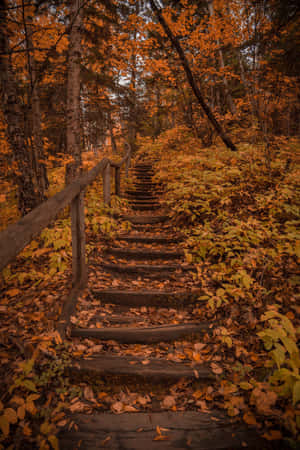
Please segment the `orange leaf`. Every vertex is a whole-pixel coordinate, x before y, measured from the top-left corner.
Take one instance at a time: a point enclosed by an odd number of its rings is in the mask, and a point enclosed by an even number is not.
[[[282,433],[278,430],[269,430],[267,433],[263,434],[263,437],[268,440],[278,440],[282,439]]]
[[[243,417],[244,422],[248,424],[249,425],[257,425],[256,419],[254,415],[249,411],[245,413]]]

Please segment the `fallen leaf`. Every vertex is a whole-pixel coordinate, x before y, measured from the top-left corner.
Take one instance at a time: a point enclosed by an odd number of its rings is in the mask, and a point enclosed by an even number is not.
[[[102,447],[106,446],[106,445],[111,439],[110,435],[109,437],[108,435],[105,439],[100,442],[100,444]]]
[[[246,424],[251,425],[255,425],[253,426],[257,425],[256,419],[254,415],[249,411],[247,412],[243,415],[243,419]]]
[[[270,414],[272,411],[271,407],[276,403],[277,399],[277,394],[273,391],[267,390],[269,391],[264,391],[257,387],[252,391],[252,392],[250,400],[251,404],[255,404],[256,407],[259,413],[266,414]]]
[[[116,402],[111,405],[111,409],[114,413],[119,414],[123,411],[124,406],[122,402],[118,401],[119,402]]]
[[[18,289],[14,288],[15,289],[11,289],[7,291],[6,290],[6,295],[10,296],[8,297],[13,297],[21,293],[22,292]]]
[[[94,395],[92,388],[90,386],[86,386],[84,389],[83,394],[84,394],[84,398],[89,401],[91,402],[95,402],[96,401]]]
[[[168,436],[164,435],[158,435],[152,440],[157,441],[165,441],[170,439]]]
[[[70,405],[70,407],[69,408],[72,413],[77,412],[83,411],[86,407],[87,406],[83,403],[79,401],[75,402],[74,404]]]
[[[282,439],[282,433],[278,430],[269,430],[268,432],[262,435],[265,439],[272,441],[273,440],[278,440]]]
[[[162,407],[167,408],[167,409],[171,408],[176,405],[176,402],[174,397],[169,395],[168,397],[167,395],[161,403]]]
[[[218,374],[219,374],[223,373],[223,369],[218,365],[215,363],[211,363],[211,365],[210,365],[213,372],[213,373]]]
[[[11,408],[8,408],[4,410],[4,416],[9,423],[12,424],[13,424],[17,423],[18,419],[18,418],[17,414],[15,410]]]

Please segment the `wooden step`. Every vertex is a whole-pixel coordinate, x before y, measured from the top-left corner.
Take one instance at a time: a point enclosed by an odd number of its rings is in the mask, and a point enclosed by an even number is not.
[[[128,200],[140,202],[149,201],[155,202],[159,200],[159,197],[155,195],[149,193],[148,195],[147,193],[136,195],[136,193],[126,193],[126,196],[125,196]]]
[[[166,411],[153,413],[149,412],[138,412],[138,405],[137,412],[133,413],[114,414],[110,413],[78,414],[73,415],[69,418],[76,426],[69,429],[68,423],[58,434],[59,448],[66,450],[80,449],[85,450],[94,450],[100,448],[105,448],[113,450],[165,450],[169,449],[180,450],[192,449],[197,450],[240,450],[244,449],[251,450],[258,450],[275,448],[279,449],[278,442],[267,442],[260,437],[255,430],[247,428],[244,424],[238,423],[234,424],[231,419],[216,410],[212,410],[207,413],[195,411]],[[158,428],[165,439],[155,440],[158,435]]]
[[[196,270],[194,266],[189,265],[185,266],[178,264],[161,264],[157,265],[151,264],[135,264],[133,265],[125,264],[105,263],[101,263],[101,267],[106,270],[121,273],[132,273],[136,274],[145,275],[153,273],[158,274],[164,274],[170,272],[174,272],[178,270],[188,271],[191,270]]]
[[[104,290],[92,288],[92,292],[94,297],[98,298],[101,302],[115,304],[124,305],[133,307],[148,306],[158,306],[162,307],[175,306],[180,306],[195,303],[202,292],[200,289],[193,292],[189,291],[173,291],[169,292],[154,290],[144,290],[136,291],[132,290],[104,289]]]
[[[184,256],[184,252],[177,251],[157,250],[152,250],[145,248],[146,249],[141,248],[137,249],[117,248],[107,248],[106,253],[122,258],[126,258],[131,259],[129,258],[140,259],[148,259],[152,260],[157,259],[175,259],[180,258]]]
[[[171,244],[180,242],[183,239],[180,237],[176,237],[172,238],[160,236],[146,236],[122,235],[118,235],[115,240],[122,240],[127,242],[136,243],[144,243]]]
[[[179,379],[185,377],[204,381],[215,380],[216,377],[208,365],[196,365],[192,367],[181,362],[180,363],[157,358],[140,358],[132,356],[120,356],[98,355],[89,359],[73,360],[69,369],[71,373],[75,372],[80,374],[87,373],[92,373],[99,376],[116,375],[146,377],[161,379]]]
[[[162,193],[162,191],[153,191],[147,190],[149,191],[144,190],[140,191],[142,190],[136,191],[138,190],[128,190],[124,193],[130,196],[138,199],[147,198],[151,199],[152,198],[158,198],[158,195]]]
[[[128,221],[134,224],[141,225],[154,224],[161,223],[166,221],[170,218],[169,217],[165,215],[155,216],[138,216],[124,215],[120,218],[126,221]]]
[[[203,324],[199,323],[186,323],[188,324],[160,326],[143,327],[126,327],[90,328],[85,329],[77,328],[73,328],[71,331],[71,337],[94,338],[102,340],[113,340],[125,344],[151,344],[176,340],[186,336],[206,332],[209,328],[207,323]]]
[[[157,203],[156,204],[152,203],[153,204],[147,203],[149,204],[144,204],[138,203],[138,204],[130,202],[130,206],[133,210],[142,211],[152,211],[157,210],[161,208],[161,205]]]
[[[130,203],[146,205],[146,204],[148,205],[159,204],[157,200],[158,199],[152,199],[147,197],[145,198],[132,198],[130,199]]]
[[[138,190],[150,189],[154,189],[162,185],[156,184],[158,183],[148,182],[134,182],[133,184],[137,189]]]

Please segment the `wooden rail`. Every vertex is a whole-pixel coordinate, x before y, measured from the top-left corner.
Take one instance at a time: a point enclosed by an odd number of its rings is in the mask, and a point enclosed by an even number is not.
[[[125,165],[125,172],[127,177],[131,161],[131,150],[129,147],[127,152],[123,159],[118,163],[111,161],[107,158],[102,159],[92,170],[81,176],[57,194],[37,207],[16,223],[9,226],[0,233],[0,271],[6,267],[9,263],[13,262],[19,253],[46,227],[56,218],[58,213],[70,204],[72,240],[72,262],[73,286],[83,287],[87,281],[87,273],[85,249],[84,204],[84,190],[89,185],[101,174],[103,179],[103,200],[105,204],[109,204],[111,197],[111,181],[112,169],[115,169],[115,194],[120,196],[121,176],[121,167]]]

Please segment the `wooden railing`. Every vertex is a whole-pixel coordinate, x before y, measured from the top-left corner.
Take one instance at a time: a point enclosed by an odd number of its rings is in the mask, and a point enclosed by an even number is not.
[[[115,194],[120,196],[121,180],[121,168],[124,164],[126,177],[127,176],[131,161],[131,150],[129,146],[127,153],[119,163],[111,161],[107,158],[102,159],[92,170],[81,176],[57,194],[37,207],[16,223],[9,226],[0,233],[0,271],[5,268],[8,264],[14,261],[19,253],[46,227],[50,225],[55,219],[58,213],[70,204],[72,241],[72,262],[73,286],[78,286],[82,287],[86,284],[87,278],[87,272],[85,248],[84,199],[84,190],[89,185],[101,174],[103,179],[103,200],[105,204],[109,204],[111,199],[111,189],[112,169],[115,169]]]

